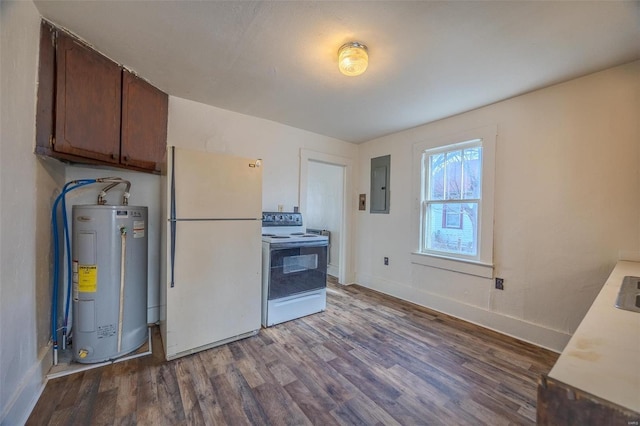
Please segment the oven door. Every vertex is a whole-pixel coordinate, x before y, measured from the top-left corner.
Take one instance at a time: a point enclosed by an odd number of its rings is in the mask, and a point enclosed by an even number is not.
[[[320,245],[316,242],[311,243],[287,243],[270,245],[270,262],[268,300],[273,300],[326,287],[327,255],[327,244]]]

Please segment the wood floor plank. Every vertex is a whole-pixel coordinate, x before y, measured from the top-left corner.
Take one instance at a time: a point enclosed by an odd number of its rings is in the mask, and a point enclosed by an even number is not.
[[[227,380],[231,387],[233,393],[226,397],[239,399],[245,416],[249,419],[250,424],[254,425],[267,424],[267,418],[254,393],[253,394],[253,389],[246,380],[240,370],[232,366],[229,370],[226,375]]]
[[[96,405],[95,409],[91,412],[88,423],[96,426],[111,425],[115,422],[117,410],[116,412],[118,397],[118,388],[114,388],[103,392],[98,392],[96,396],[96,400],[99,401]]]
[[[113,422],[113,426],[135,426],[142,423],[137,420],[137,412],[133,412],[125,416],[114,419],[116,420]]]
[[[140,372],[138,370],[138,384],[137,386],[138,392],[136,400],[136,410],[139,411],[146,406],[153,406],[158,403],[157,382],[157,373],[159,369],[157,366],[149,366],[143,367],[144,364],[141,364]]]
[[[234,364],[235,366],[240,373],[244,378],[249,386],[252,388],[254,388],[264,383],[264,379],[257,370],[254,363],[250,359],[246,359]]]
[[[157,387],[158,397],[158,403],[156,407],[160,412],[161,418],[168,424],[175,424],[186,420],[184,409],[182,403],[180,389],[175,370],[175,363],[168,363],[160,366],[158,373]]]
[[[497,392],[492,392],[485,389],[476,389],[471,395],[471,400],[502,417],[509,419],[510,424],[527,424],[531,423],[531,420],[521,415],[519,411],[521,407],[520,405],[507,400]]]
[[[305,384],[297,380],[286,385],[285,389],[293,401],[294,401],[313,425],[324,425],[328,426],[339,424],[334,417],[329,414],[331,410],[336,409],[336,404],[328,398],[319,398],[317,389],[310,390]]]
[[[296,376],[295,376],[287,366],[282,363],[274,363],[269,366],[269,369],[276,379],[279,385],[284,387],[289,384],[297,380]]]
[[[140,371],[137,359],[131,360],[119,363],[120,369],[117,382],[117,391],[115,413],[115,419],[123,418],[135,413],[137,405],[138,387],[138,371]],[[105,372],[109,371],[105,368]]]
[[[68,376],[64,377],[60,379],[65,385],[62,398],[58,405],[58,409],[75,408],[82,384],[85,377],[85,373],[81,373]]]
[[[138,408],[136,414],[136,418],[135,425],[141,425],[148,426],[169,424],[166,420],[162,414],[161,410],[154,406],[150,405],[146,405]]]
[[[65,410],[61,405],[61,402],[66,394],[68,389],[68,380],[59,380],[54,380],[47,384],[37,404],[31,414],[25,425],[30,426],[44,423],[46,419],[53,419],[54,413]],[[77,374],[74,378],[79,384],[79,378]]]
[[[47,425],[52,426],[58,426],[67,425],[71,424],[71,420],[73,419],[73,407],[66,407],[55,411],[50,417],[44,418],[38,418],[34,423],[31,419],[27,424]]]
[[[113,425],[307,425],[386,425],[390,424],[421,425],[476,424],[480,425],[535,424],[536,378],[548,372],[557,358],[557,354],[443,314],[354,285],[347,287],[329,284],[327,311],[262,330],[255,336],[172,361],[164,361],[158,328],[152,330],[153,355],[50,380],[28,421],[28,425],[108,424]]]
[[[450,399],[447,395],[441,392],[430,383],[417,376],[399,365],[394,365],[393,367],[387,370],[386,374],[393,382],[398,390],[404,395],[409,395],[418,398],[425,398],[430,400],[437,404],[442,405],[446,404]]]
[[[341,424],[385,425],[386,426],[400,426],[400,423],[379,406],[374,403],[368,398],[356,397],[351,399],[332,412],[333,415],[342,420]]]
[[[322,390],[326,394],[337,404],[343,403],[360,393],[359,389],[344,377],[336,374],[335,370],[326,362],[312,351],[309,351],[309,362],[299,368],[297,376],[308,388],[312,388],[311,381],[315,382]]]
[[[251,422],[247,416],[243,408],[242,400],[234,395],[234,390],[231,384],[227,378],[227,374],[223,374],[210,378],[211,386],[214,392],[215,399],[220,408],[224,421],[219,423],[233,424],[239,426],[250,426]]]
[[[205,419],[199,403],[199,399],[189,366],[191,359],[187,358],[179,359],[174,363],[176,373],[176,377],[179,389],[181,404],[185,415],[185,419],[188,424],[201,425],[205,425]]]
[[[229,364],[233,364],[233,355],[227,344],[205,351],[203,351],[195,355],[201,359],[210,377],[225,373]]]
[[[70,424],[75,425],[81,425],[86,424],[88,419],[92,417],[93,412],[96,408],[96,402],[98,395],[98,391],[100,383],[100,378],[102,371],[97,369],[93,370],[89,370],[79,374],[83,375],[79,390],[78,395],[83,397],[77,398],[72,415],[70,420]]]
[[[197,396],[198,403],[206,424],[220,424],[224,423],[224,415],[218,399],[215,396],[215,391],[211,383],[211,378],[202,362],[202,358],[196,355],[193,355],[184,359],[193,384],[194,391]]]
[[[381,405],[393,405],[394,401],[400,396],[400,392],[388,382],[391,382],[385,377],[376,376],[371,370],[365,367],[361,361],[354,357],[351,356],[347,357],[338,357],[328,363],[342,376],[346,378],[352,383],[370,399]]]
[[[272,383],[265,383],[254,389],[254,393],[268,419],[268,424],[279,425],[311,425],[311,422],[283,388]]]

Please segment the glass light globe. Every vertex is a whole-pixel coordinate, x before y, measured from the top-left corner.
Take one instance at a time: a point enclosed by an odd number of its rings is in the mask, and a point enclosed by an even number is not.
[[[362,74],[367,69],[368,63],[368,51],[366,46],[358,42],[350,42],[341,46],[338,52],[339,55],[338,60],[339,69],[344,75],[351,76],[356,76]]]

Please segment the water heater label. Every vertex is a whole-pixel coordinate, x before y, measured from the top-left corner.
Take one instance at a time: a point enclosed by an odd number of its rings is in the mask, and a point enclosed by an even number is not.
[[[133,238],[143,238],[145,235],[145,221],[134,221],[133,226]]]
[[[97,265],[78,265],[78,292],[97,292]]]
[[[108,324],[106,325],[98,326],[97,329],[97,338],[99,339],[111,337],[116,335],[116,325],[114,324]]]
[[[121,219],[128,218],[128,211],[126,210],[118,210],[117,209],[116,214],[117,219]]]

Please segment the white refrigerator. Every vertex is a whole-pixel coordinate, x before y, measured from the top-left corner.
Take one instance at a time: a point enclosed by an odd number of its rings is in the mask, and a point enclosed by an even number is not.
[[[173,359],[256,334],[261,326],[261,239],[262,171],[256,160],[171,147],[168,147],[167,165],[162,177],[165,205],[163,217],[160,326],[164,349],[167,360]]]

